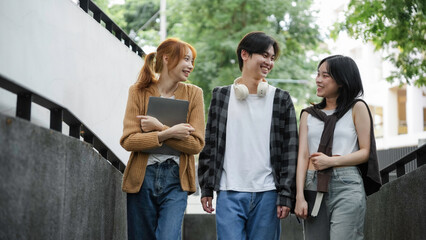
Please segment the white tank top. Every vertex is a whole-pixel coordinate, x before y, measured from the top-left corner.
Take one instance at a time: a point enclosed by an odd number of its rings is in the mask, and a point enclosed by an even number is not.
[[[352,109],[350,109],[343,117],[338,120],[335,127],[333,140],[332,155],[345,155],[359,150],[358,139],[352,115]],[[308,141],[309,155],[317,152],[321,137],[322,132],[324,127],[324,122],[316,118],[309,114],[307,118],[308,134]],[[334,110],[321,110],[328,115],[334,113]]]

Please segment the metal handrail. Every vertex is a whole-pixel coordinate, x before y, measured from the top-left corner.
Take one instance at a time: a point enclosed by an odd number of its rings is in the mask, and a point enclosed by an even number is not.
[[[50,110],[50,129],[57,131],[62,133],[62,122],[66,123],[69,127],[69,136],[79,139],[82,137],[84,141],[92,145],[92,147],[98,151],[102,157],[109,161],[112,165],[122,173],[124,172],[125,166],[122,162],[101,140],[98,136],[91,131],[88,127],[66,108],[65,108],[58,104],[8,79],[0,74],[0,87],[8,91],[17,95],[16,113],[16,117],[30,121],[31,117],[31,104],[35,103],[49,110]]]
[[[138,44],[133,41],[114,21],[110,18],[94,3],[90,0],[80,0],[79,6],[87,13],[91,12],[93,13],[93,17],[98,23],[105,22],[105,28],[115,36],[127,46],[134,52],[141,57],[145,57],[145,53]]]
[[[413,151],[402,157],[402,158],[395,162],[387,166],[380,171],[381,176],[383,185],[384,184],[388,182],[389,182],[389,174],[393,171],[397,170],[396,171],[397,178],[402,176],[406,174],[405,165],[416,160],[417,164],[417,168],[418,168],[426,163],[426,144],[424,144]]]

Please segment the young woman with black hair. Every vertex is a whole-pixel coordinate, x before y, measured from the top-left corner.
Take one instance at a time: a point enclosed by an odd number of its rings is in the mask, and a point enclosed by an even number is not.
[[[323,240],[328,239],[363,239],[363,231],[366,206],[366,195],[379,190],[381,183],[378,168],[371,115],[365,102],[357,98],[363,95],[363,87],[359,71],[355,62],[350,57],[336,55],[325,58],[319,63],[316,80],[317,90],[317,96],[322,97],[321,102],[303,110],[301,115],[299,135],[299,147],[296,180],[296,203],[295,212],[297,216],[305,219],[304,224],[305,239]],[[318,215],[314,217],[308,217],[308,205],[305,199],[304,190],[324,192]],[[330,178],[325,184],[327,189],[323,191],[318,183],[324,174]]]

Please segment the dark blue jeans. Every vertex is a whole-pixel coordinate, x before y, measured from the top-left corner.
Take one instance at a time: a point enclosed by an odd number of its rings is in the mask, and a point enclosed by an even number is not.
[[[277,197],[277,193],[274,189],[273,191],[259,192],[220,191],[217,198],[216,213],[216,217],[217,235],[219,240],[276,240],[280,238],[280,220],[277,216],[277,208],[276,203]]]
[[[146,239],[151,240],[157,239],[162,240],[181,239],[181,227],[183,218],[187,203],[187,193],[181,189],[179,177],[179,167],[174,161],[170,159],[160,164],[148,165],[143,184],[139,192],[133,194],[127,193],[127,200],[128,240],[135,240]]]

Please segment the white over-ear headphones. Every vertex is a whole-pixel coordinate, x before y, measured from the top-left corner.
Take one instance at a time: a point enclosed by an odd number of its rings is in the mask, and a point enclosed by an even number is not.
[[[242,78],[240,77],[234,80],[234,86],[235,96],[236,96],[238,100],[243,100],[247,98],[249,94],[249,91],[247,87],[243,84],[239,84],[238,81]],[[257,91],[257,96],[262,97],[266,96],[268,88],[269,85],[265,79],[261,79],[263,80],[258,84]]]

